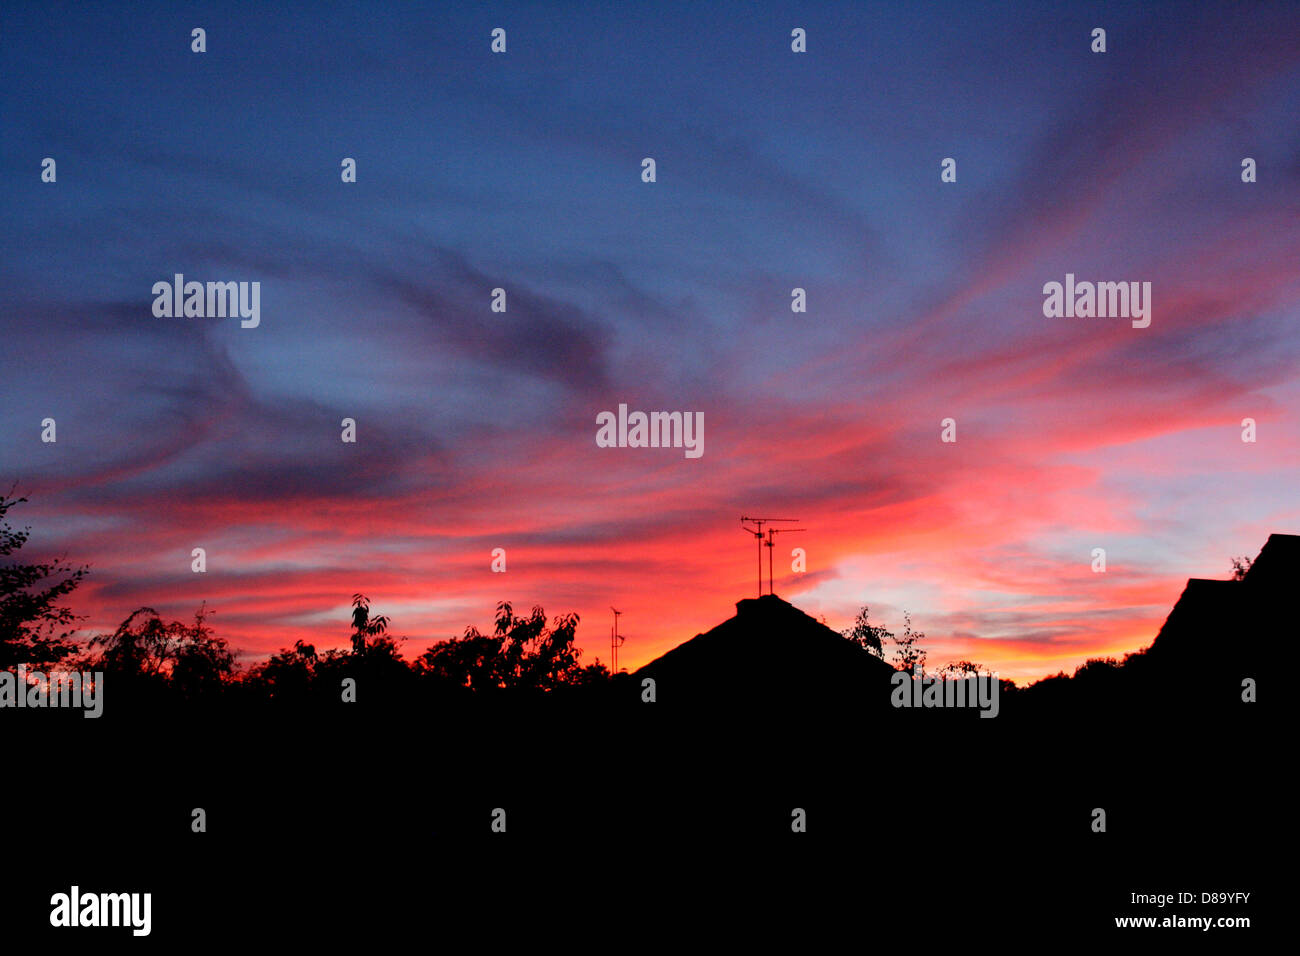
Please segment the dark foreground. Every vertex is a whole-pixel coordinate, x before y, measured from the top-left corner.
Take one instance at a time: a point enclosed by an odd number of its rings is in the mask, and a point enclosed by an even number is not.
[[[1090,938],[1125,947],[1249,949],[1265,934],[1270,891],[1263,875],[1280,871],[1280,803],[1286,758],[1264,705],[988,719],[775,704],[713,711],[623,700],[403,709],[362,703],[290,711],[114,713],[89,721],[67,713],[6,715],[4,930],[7,943],[33,935],[66,947],[161,947],[244,942],[282,947],[345,942],[496,951],[507,946],[718,948],[758,945],[818,952],[901,944],[913,951],[950,945],[1025,951]],[[51,897],[75,884],[85,891],[152,893],[150,937],[135,939],[127,928],[51,928]],[[1251,928],[1116,928],[1115,918],[1250,917]],[[1191,894],[1195,904],[1136,904],[1131,894]],[[1202,894],[1250,892],[1249,902],[1202,904]],[[206,810],[207,832],[192,832],[192,810]],[[1093,831],[1094,808],[1106,810],[1106,832]],[[807,832],[792,832],[796,808],[804,811]],[[505,832],[492,831],[496,809],[505,810]]]

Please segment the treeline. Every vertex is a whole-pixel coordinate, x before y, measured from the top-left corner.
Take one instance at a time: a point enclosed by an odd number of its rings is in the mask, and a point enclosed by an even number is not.
[[[485,634],[470,626],[462,637],[436,642],[411,662],[404,658],[400,640],[388,635],[386,617],[371,617],[368,598],[358,593],[353,599],[353,624],[349,648],[320,651],[302,640],[260,662],[241,668],[227,641],[213,630],[207,606],[201,606],[191,622],[166,621],[148,606],[134,611],[112,634],[95,636],[82,648],[40,663],[46,671],[59,669],[103,673],[116,698],[144,704],[171,697],[193,701],[231,699],[247,701],[336,702],[360,691],[393,696],[523,695],[562,692],[607,683],[611,676],[603,664],[581,664],[581,650],[573,645],[579,617],[574,613],[549,620],[541,607],[534,607],[527,616],[517,615],[507,601],[498,605],[494,629]],[[38,662],[27,660],[29,672]]]
[[[509,602],[498,603],[494,625],[488,634],[469,626],[463,636],[434,643],[411,661],[404,658],[400,640],[390,636],[388,617],[372,615],[367,596],[354,594],[349,648],[322,650],[302,641],[244,669],[209,621],[211,612],[202,604],[191,622],[166,621],[149,606],[134,610],[113,633],[80,642],[74,637],[78,618],[62,601],[80,584],[90,569],[61,561],[0,564],[0,669],[101,671],[107,676],[116,698],[148,703],[160,700],[338,701],[347,684],[410,699],[456,699],[461,697],[602,694],[619,681],[602,663],[583,664],[574,642],[579,615],[572,613],[548,619],[541,606],[519,616]],[[1138,651],[1124,657],[1087,660],[1071,677],[1062,672],[1022,688],[1002,679],[998,686],[1011,709],[1049,710],[1090,701],[1140,701],[1165,696],[1161,683],[1183,694],[1190,674]],[[865,605],[843,636],[883,660],[891,648],[890,664],[899,670],[926,672],[925,634],[914,629],[909,614],[899,635],[871,622]],[[28,541],[29,529],[16,530],[5,520],[9,509],[27,499],[0,495],[0,558],[15,554]],[[964,660],[949,662],[929,676],[959,677],[988,672],[980,664]],[[1241,578],[1249,563],[1234,559],[1234,577]]]
[[[1076,668],[1072,675],[1062,671],[1020,687],[1006,678],[998,681],[1004,712],[1063,715],[1081,707],[1131,713],[1135,711],[1183,710],[1189,700],[1209,709],[1233,708],[1241,701],[1240,680],[1246,674],[1197,656],[1153,656],[1149,647],[1117,657],[1090,658]],[[863,605],[852,626],[841,632],[844,637],[901,671],[951,679],[991,673],[984,665],[968,660],[951,661],[935,670],[928,670],[924,632],[916,630],[905,611],[903,632],[896,634],[870,620],[868,607]],[[1242,580],[1252,564],[1249,558],[1232,558],[1232,579]]]
[[[32,563],[6,562],[0,566],[0,670],[25,665],[28,672],[60,670],[101,671],[119,699],[147,702],[166,697],[194,700],[233,697],[274,701],[339,700],[346,680],[389,694],[437,691],[447,695],[544,694],[609,684],[610,674],[602,663],[584,664],[574,643],[579,617],[574,613],[549,619],[540,606],[520,616],[507,601],[497,605],[494,627],[488,634],[470,626],[463,636],[435,643],[410,662],[404,658],[400,640],[390,636],[387,616],[372,616],[368,597],[353,595],[350,648],[319,651],[303,640],[248,668],[241,668],[226,639],[215,632],[205,603],[190,622],[165,620],[151,607],[141,607],[130,614],[111,634],[95,636],[83,644],[74,638],[78,617],[62,601],[81,583],[90,569],[60,561]],[[0,494],[0,557],[14,555],[28,540],[30,529],[16,530],[5,520],[10,508],[27,500]]]

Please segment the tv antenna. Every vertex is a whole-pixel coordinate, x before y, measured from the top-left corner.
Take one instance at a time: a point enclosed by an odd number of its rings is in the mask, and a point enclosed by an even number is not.
[[[758,544],[758,597],[762,597],[761,582],[761,562],[763,543],[763,525],[770,523],[794,523],[800,519],[764,518],[751,517],[742,515],[740,520],[745,531],[755,536]],[[755,527],[749,527],[746,522],[752,523]]]
[[[767,540],[765,544],[769,551],[769,594],[774,594],[773,585],[773,568],[774,534],[779,533],[804,531],[808,530],[804,528],[787,529],[769,528],[766,533],[767,535]]]
[[[614,616],[614,622],[611,632],[611,640],[612,674],[618,674],[618,648],[624,643],[625,639],[618,634],[618,619],[622,612],[611,606]]]

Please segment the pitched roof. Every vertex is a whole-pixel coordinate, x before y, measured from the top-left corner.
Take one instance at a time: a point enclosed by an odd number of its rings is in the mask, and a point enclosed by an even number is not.
[[[1222,580],[1190,579],[1161,628],[1148,653],[1155,659],[1162,658],[1206,661],[1216,659],[1226,664],[1232,659],[1253,659],[1261,641],[1277,624],[1286,598],[1300,583],[1300,535],[1272,534],[1242,580]]]
[[[1275,587],[1289,582],[1294,583],[1300,575],[1300,535],[1271,534],[1247,573],[1243,582],[1253,587],[1262,586]]]
[[[777,596],[768,595],[736,602],[737,614],[709,631],[699,634],[637,670],[635,678],[654,677],[658,700],[696,703],[753,701],[765,705],[779,703],[803,705],[826,702],[828,696],[847,695],[857,699],[874,682],[884,689],[878,698],[887,704],[889,680],[895,668]]]

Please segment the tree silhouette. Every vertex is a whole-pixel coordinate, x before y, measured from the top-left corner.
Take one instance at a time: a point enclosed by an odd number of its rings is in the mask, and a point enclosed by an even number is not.
[[[316,667],[320,660],[314,646],[297,640],[292,649],[285,649],[271,656],[267,661],[252,668],[248,673],[245,683],[255,697],[259,696],[271,700],[301,700],[309,694],[316,675]]]
[[[366,652],[366,639],[380,636],[386,632],[389,620],[386,616],[378,616],[370,619],[370,608],[369,599],[364,595],[358,593],[353,596],[352,602],[353,610],[352,620],[354,632],[351,639],[354,654],[361,655]]]
[[[169,629],[153,608],[141,607],[131,613],[111,635],[95,635],[89,642],[89,655],[77,663],[79,668],[90,671],[102,671],[113,676],[110,681],[116,686],[126,686],[138,691],[151,685],[158,689],[165,687],[167,666],[171,657],[171,637]]]
[[[956,678],[972,675],[979,675],[984,669],[982,665],[968,660],[959,660],[950,662],[939,669],[939,674]]]
[[[903,633],[896,636],[890,635],[896,647],[893,657],[893,662],[898,669],[909,671],[916,669],[924,672],[927,653],[919,644],[926,638],[924,632],[914,631],[909,613],[904,611],[905,626]]]
[[[856,617],[853,626],[841,632],[845,637],[863,647],[875,656],[883,658],[883,646],[885,641],[893,640],[893,634],[884,627],[872,625],[869,621],[869,609],[868,605],[863,605]]]
[[[71,610],[56,603],[77,587],[89,571],[87,567],[71,567],[60,560],[54,562],[0,564],[0,668],[8,668],[21,663],[37,666],[44,666],[60,661],[77,649],[69,640],[74,622],[79,619]],[[30,529],[16,530],[5,520],[10,508],[28,500],[0,495],[0,557],[6,557],[18,551],[28,540]]]
[[[467,628],[464,636],[435,644],[417,662],[421,671],[428,678],[471,690],[517,690],[552,691],[562,686],[588,683],[608,673],[602,665],[583,667],[578,663],[582,652],[573,645],[579,616],[573,613],[556,617],[549,625],[543,608],[535,606],[528,617],[515,616],[510,602],[499,602],[493,633],[485,635],[472,626]]]
[[[234,657],[225,639],[216,635],[205,621],[210,613],[204,602],[196,612],[193,626],[186,627],[173,621],[172,628],[175,639],[170,677],[173,687],[186,697],[198,697],[218,692],[232,678],[234,670]]]
[[[465,636],[440,642],[432,646],[417,660],[416,665],[422,676],[433,682],[470,691],[483,692],[497,690],[504,686],[503,667],[501,655],[503,641],[498,637],[480,634],[474,628],[468,628]]]
[[[233,676],[234,658],[225,639],[216,635],[206,621],[210,612],[203,603],[195,614],[192,626],[179,621],[165,622],[153,608],[141,607],[131,613],[111,635],[97,635],[88,642],[91,654],[78,663],[85,669],[104,671],[133,684],[159,686],[168,684],[183,696],[191,697],[216,692]]]

